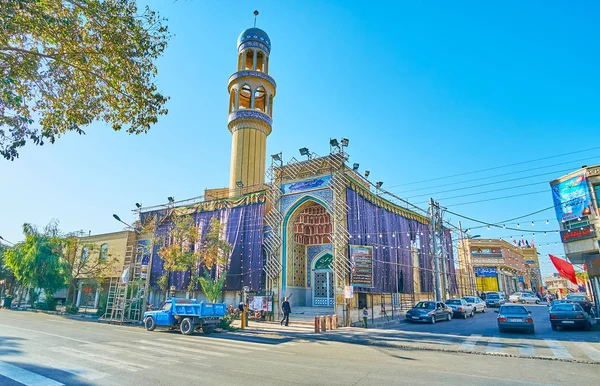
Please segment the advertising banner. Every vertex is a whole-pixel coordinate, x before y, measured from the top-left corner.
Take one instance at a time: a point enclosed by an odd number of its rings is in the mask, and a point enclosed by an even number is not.
[[[354,296],[354,287],[352,286],[345,286],[344,291],[344,295],[345,299],[352,299]]]
[[[371,246],[367,246],[349,245],[351,265],[352,267],[351,284],[355,286],[373,287],[372,255],[373,249]]]
[[[323,176],[310,180],[302,181],[286,184],[282,186],[283,193],[286,194],[298,192],[303,191],[312,190],[328,186],[331,178],[331,176]]]
[[[564,243],[572,242],[574,241],[587,239],[595,237],[595,232],[590,225],[588,225],[579,228],[562,231],[560,232],[561,236],[561,241]]]
[[[551,186],[557,219],[560,222],[567,221],[591,214],[591,202],[586,175],[581,174],[557,184]]]
[[[476,270],[476,276],[481,277],[497,277],[497,272],[495,267],[477,267]]]

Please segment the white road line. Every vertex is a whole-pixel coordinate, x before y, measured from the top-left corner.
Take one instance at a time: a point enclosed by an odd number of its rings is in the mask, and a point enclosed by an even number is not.
[[[251,353],[248,349],[253,350],[264,350],[264,348],[247,347],[243,347],[243,341],[238,344],[226,343],[220,342],[212,339],[208,340],[206,339],[202,340],[198,339],[196,340],[188,340],[183,344],[188,344],[192,345],[196,347],[207,347],[225,350],[229,352],[244,353]],[[160,341],[172,342],[175,339],[178,343],[186,340],[179,338],[173,338],[171,339],[157,339]]]
[[[478,341],[481,337],[483,335],[477,334],[472,334],[466,339],[464,341],[459,347],[463,350],[469,351],[473,351]]]
[[[96,370],[79,365],[67,364],[58,361],[58,360],[51,358],[47,356],[39,355],[34,355],[28,354],[27,357],[33,360],[35,364],[49,366],[47,367],[52,367],[61,371],[69,373],[88,380],[96,380],[104,378],[109,376],[109,374]]]
[[[519,345],[519,351],[520,355],[532,356],[536,356],[536,352],[532,344],[525,340],[521,340],[518,345]]]
[[[206,355],[224,357],[229,356],[229,354],[204,350],[188,348],[189,347],[183,347],[180,345],[174,345],[172,341],[169,345],[169,343],[161,343],[152,341],[140,340],[139,343],[147,345],[160,347],[172,350],[172,352],[183,351],[191,352]]]
[[[67,347],[59,347],[57,348],[51,348],[50,350],[63,355],[67,355],[86,360],[110,366],[121,369],[130,371],[135,372],[139,370],[151,368],[141,364],[126,362],[119,358],[112,357],[108,357],[84,351],[82,351]]]
[[[164,364],[169,363],[178,363],[179,361],[169,356],[149,356],[145,353],[139,352],[138,347],[140,346],[133,346],[124,342],[111,342],[113,343],[101,344],[90,344],[81,346],[81,348],[89,347],[92,352],[97,352],[106,351],[118,354],[121,357],[133,357],[142,359],[144,361],[156,362]],[[172,352],[168,353],[172,355]]]
[[[574,340],[575,345],[576,345],[591,359],[595,361],[600,361],[600,351],[589,344],[585,342],[575,341]]]
[[[502,339],[498,337],[492,337],[486,348],[485,352],[488,353],[500,353],[502,350]]]
[[[88,341],[87,341],[79,339],[71,338],[67,336],[49,333],[40,331],[36,329],[30,329],[18,327],[10,326],[11,325],[0,324],[0,326],[29,332],[44,335],[56,337],[63,339],[74,341],[81,343],[93,343]]]
[[[573,357],[568,351],[562,344],[555,340],[548,339],[544,339],[544,340],[553,353],[555,357],[562,359],[573,359]]]
[[[153,354],[159,354],[164,355],[160,358],[171,358],[173,355],[173,348],[169,349],[162,349],[155,346],[148,346],[137,343],[134,348],[137,350],[147,351]],[[131,347],[130,344],[122,342],[112,342],[111,344],[113,345]],[[193,359],[206,359],[206,357],[201,355],[193,354]],[[177,358],[180,358],[186,355],[186,353],[177,352]],[[195,363],[194,365],[196,365],[208,367],[212,367],[210,365],[206,365],[201,363]],[[176,363],[181,362],[177,359],[170,359]]]
[[[71,322],[59,320],[49,318],[48,320],[47,318],[47,321],[51,322],[67,324],[73,324],[73,322]]]
[[[239,340],[230,340],[214,338],[196,339],[192,340],[181,337],[177,337],[175,338],[171,338],[180,341],[184,341],[188,343],[197,344],[211,344],[215,345],[228,347],[239,348],[247,350],[263,351],[269,349],[275,348],[278,346],[276,344],[272,344],[266,343],[264,344]]]
[[[22,384],[30,386],[60,386],[64,384],[53,380],[49,378],[43,376],[10,364],[0,361],[0,375],[11,379]]]

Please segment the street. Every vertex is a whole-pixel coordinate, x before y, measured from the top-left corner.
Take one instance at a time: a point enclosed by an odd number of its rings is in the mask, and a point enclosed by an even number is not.
[[[495,314],[479,314],[473,319],[453,321],[432,326],[403,324],[397,329],[380,330],[342,329],[321,335],[311,334],[299,327],[262,332],[252,330],[204,335],[183,336],[178,332],[157,331],[149,332],[137,327],[116,326],[40,313],[9,311],[2,309],[0,313],[0,385],[110,385],[147,384],[151,385],[200,384],[400,384],[408,381],[412,384],[429,384],[440,381],[446,384],[530,384],[558,384],[587,383],[598,374],[598,365],[568,361],[555,361],[444,352],[440,350],[419,350],[381,345],[366,341],[368,337],[404,337],[402,341],[424,347],[429,344],[443,344],[440,338],[424,338],[433,327],[439,335],[469,337],[469,325],[486,325],[477,334],[497,337],[486,319],[493,319]],[[573,332],[559,332],[565,340],[591,338],[598,349],[598,332]],[[542,326],[540,322],[536,338],[542,340]],[[560,337],[549,335],[552,340],[559,341]],[[520,339],[522,335],[516,334],[510,338]],[[538,306],[540,315],[545,309]]]

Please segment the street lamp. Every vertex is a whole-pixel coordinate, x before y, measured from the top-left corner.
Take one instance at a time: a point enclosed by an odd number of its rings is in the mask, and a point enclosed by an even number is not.
[[[14,246],[15,244],[5,239],[1,236],[0,235],[0,240],[4,241],[5,243],[10,244]]]
[[[131,225],[121,220],[119,216],[117,214],[113,214],[113,218],[127,226],[129,228],[133,229],[133,231],[139,234],[140,232],[137,230]]]

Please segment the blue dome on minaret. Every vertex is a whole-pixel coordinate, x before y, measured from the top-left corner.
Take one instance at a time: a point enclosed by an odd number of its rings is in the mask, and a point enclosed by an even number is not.
[[[258,28],[248,28],[242,32],[238,38],[238,49],[240,50],[243,48],[250,46],[266,46],[268,52],[271,48],[271,42],[269,37],[266,32]]]

